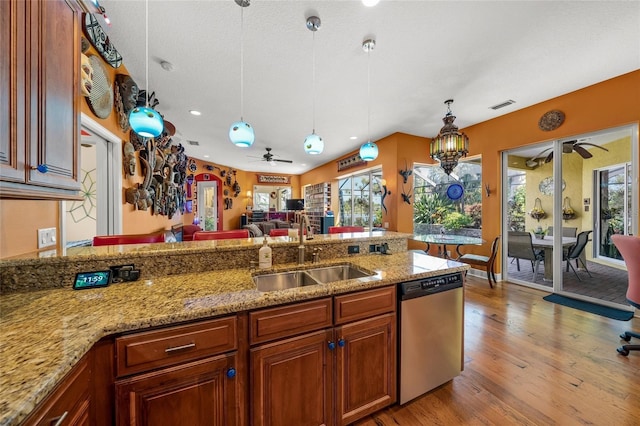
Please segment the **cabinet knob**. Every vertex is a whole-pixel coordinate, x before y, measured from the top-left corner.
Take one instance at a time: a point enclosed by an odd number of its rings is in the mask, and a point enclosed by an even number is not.
[[[329,341],[328,344],[329,351],[330,350],[334,350],[335,348],[335,343],[333,341]]]
[[[345,340],[342,338],[341,337],[338,341],[338,346],[340,347],[344,347],[345,345]]]
[[[228,369],[226,374],[229,379],[234,378],[236,375],[236,369],[232,367]]]
[[[40,164],[35,167],[33,166],[32,165],[31,170],[36,170],[41,173],[43,173],[43,174],[48,172],[48,166],[45,164]]]

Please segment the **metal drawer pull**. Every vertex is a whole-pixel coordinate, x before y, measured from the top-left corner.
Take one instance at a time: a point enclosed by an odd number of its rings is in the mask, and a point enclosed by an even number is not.
[[[67,416],[68,415],[68,411],[65,411],[58,419],[55,423],[54,426],[60,426],[63,422]]]
[[[195,348],[197,344],[193,343],[189,343],[191,344],[182,345],[182,346],[173,347],[165,349],[165,353],[169,353],[186,349]]]

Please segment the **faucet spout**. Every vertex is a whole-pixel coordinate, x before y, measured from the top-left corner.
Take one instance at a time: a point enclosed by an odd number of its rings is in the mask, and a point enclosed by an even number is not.
[[[305,229],[309,226],[308,217],[304,214],[300,215],[299,234],[298,258],[298,265],[303,265],[305,260],[305,256],[304,233]]]

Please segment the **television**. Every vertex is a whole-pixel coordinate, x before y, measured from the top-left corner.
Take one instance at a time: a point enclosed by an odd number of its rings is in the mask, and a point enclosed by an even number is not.
[[[304,199],[290,199],[286,200],[286,209],[289,210],[299,211],[300,210],[304,210]]]

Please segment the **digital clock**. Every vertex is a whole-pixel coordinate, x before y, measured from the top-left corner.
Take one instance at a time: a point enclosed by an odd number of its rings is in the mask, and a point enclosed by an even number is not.
[[[73,289],[84,289],[100,287],[104,287],[108,286],[111,281],[111,270],[105,271],[81,272],[76,274]]]

